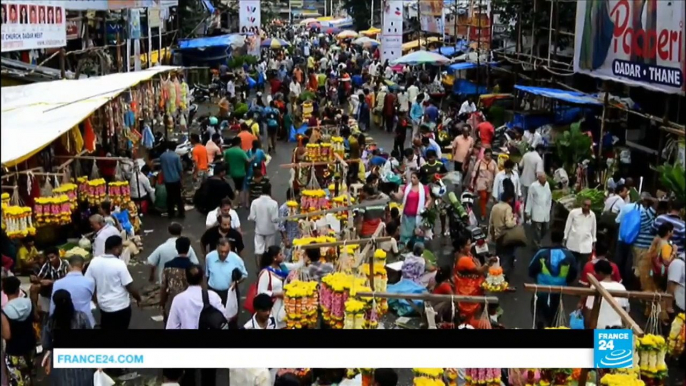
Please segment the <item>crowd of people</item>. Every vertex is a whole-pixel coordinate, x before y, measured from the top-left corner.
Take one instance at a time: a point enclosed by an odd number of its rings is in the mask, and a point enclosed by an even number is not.
[[[532,258],[527,262],[529,278],[539,285],[587,286],[590,273],[607,289],[624,290],[627,286],[645,291],[671,293],[673,298],[663,302],[661,321],[666,324],[684,308],[684,233],[683,206],[677,201],[658,201],[646,192],[638,193],[630,179],[611,178],[603,218],[610,216],[616,232],[602,235],[590,201],[570,211],[563,225],[551,222],[552,190],[570,185],[565,169],[545,167],[545,146],[538,131],[519,131],[514,140],[525,149],[519,162],[509,159],[499,163],[500,149],[494,147],[495,128],[470,98],[444,109],[433,95],[440,78],[437,68],[396,67],[381,59],[378,47],[359,46],[314,29],[288,26],[279,32],[294,44],[291,52],[266,50],[254,68],[263,80],[252,97],[244,71],[233,74],[219,71],[226,79],[226,98],[219,103],[224,116],[209,121],[209,136],[191,135],[197,209],[208,215],[197,255],[180,223],[171,222],[168,228],[169,238],[149,255],[150,281],[161,286],[161,307],[165,329],[285,329],[284,285],[301,271],[316,282],[337,269],[318,249],[308,249],[304,259],[292,263],[292,244],[303,232],[296,222],[283,220],[289,213],[287,202],[296,198],[310,182],[295,169],[283,203],[277,203],[266,167],[293,127],[306,125],[291,156],[293,164],[305,160],[307,145],[323,142],[320,126],[335,126],[344,139],[349,166],[341,182],[350,187],[360,183],[359,202],[371,204],[355,212],[355,227],[358,237],[371,237],[381,223],[393,240],[380,246],[395,259],[403,261],[400,276],[438,294],[484,295],[483,284],[493,264],[500,264],[508,281],[512,280],[525,227],[532,233]],[[52,337],[56,329],[95,328],[90,298],[96,297],[101,330],[121,331],[130,327],[132,299],[141,301],[125,262],[120,258],[124,248],[121,230],[105,211],[90,218],[95,236],[92,259],[86,271],[81,257],[62,260],[54,247],[38,253],[29,237],[23,241],[18,267],[31,271],[32,293],[23,295],[17,277],[3,278],[2,338],[6,341],[5,363],[10,386],[26,384],[31,375],[37,338],[32,323],[42,319],[43,364],[49,369]],[[168,217],[185,217],[181,191],[183,168],[172,147],[160,157],[164,182],[168,192]],[[539,294],[531,304],[537,328],[555,326],[560,294]],[[483,305],[478,303],[459,303],[457,317],[439,315],[441,326],[477,328]],[[448,266],[428,257],[433,241],[451,238],[455,258]],[[459,234],[451,233],[450,209],[442,179],[450,180],[448,190],[460,193],[458,218],[465,226]],[[53,369],[50,376],[54,384],[82,384],[79,380],[93,373],[76,369]],[[484,257],[474,253],[473,228],[483,228],[496,253]],[[254,224],[254,256],[248,256],[239,213],[243,207]],[[623,324],[618,314],[603,301],[597,327],[614,327]],[[394,140],[390,153],[367,141],[370,133],[392,132]],[[378,386],[396,385],[398,376],[390,369],[376,369],[375,380]],[[229,143],[225,143],[218,122],[225,117],[239,132]],[[192,371],[164,373],[170,383],[189,384]],[[292,385],[288,373],[270,375],[262,385]],[[240,121],[230,115],[240,102],[249,102],[248,114]],[[214,370],[201,371],[202,384],[214,384]],[[589,313],[593,298],[580,300],[579,309]],[[330,180],[317,169],[314,177],[325,188]],[[251,312],[245,324],[238,321],[241,306]],[[254,257],[257,272],[249,272],[244,261]],[[249,283],[245,303],[239,292],[244,281]],[[621,228],[639,227],[630,240]],[[495,326],[503,327],[496,316],[498,309],[489,310]],[[332,384],[325,373],[316,385]],[[623,307],[630,308],[626,299],[618,299]],[[511,282],[506,291],[517,291]],[[254,380],[265,374],[252,374]]]

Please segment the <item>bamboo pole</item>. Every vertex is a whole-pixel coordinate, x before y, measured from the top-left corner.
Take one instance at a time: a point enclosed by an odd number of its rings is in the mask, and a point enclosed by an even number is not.
[[[597,163],[598,168],[603,162],[602,149],[603,151],[603,138],[605,130],[606,121],[607,113],[609,106],[609,89],[604,81],[603,88],[605,92],[603,103],[603,108],[601,121],[600,132],[598,140],[598,154]]]
[[[389,203],[391,199],[380,199],[343,207],[334,208],[307,213],[283,217],[279,217],[276,221],[292,220],[312,217],[341,212],[364,207],[373,206],[383,205]]]
[[[336,160],[335,161],[321,162],[303,162],[297,163],[281,164],[280,167],[283,168],[294,168],[314,166],[325,166],[335,164],[340,161]],[[360,159],[349,159],[342,162],[349,163],[355,163],[360,162]]]
[[[453,295],[420,294],[407,294],[397,293],[375,292],[356,292],[355,297],[373,297],[389,299],[403,299],[439,302],[451,301],[455,303],[461,302],[472,303],[484,303],[495,304],[499,303],[499,298],[495,296],[475,296]]]
[[[84,149],[83,151],[76,155],[71,157],[71,158],[62,164],[57,167],[57,170],[61,170],[66,168],[67,167],[77,159],[87,153],[86,149],[85,151]]]
[[[552,286],[532,284],[524,283],[524,289],[529,292],[538,292],[553,293],[574,296],[584,297],[597,295],[597,291],[591,288],[556,286]],[[650,301],[654,300],[658,297],[665,299],[671,299],[672,295],[665,293],[658,294],[635,291],[627,291],[607,290],[608,294],[614,297],[622,298],[635,299]]]
[[[132,160],[130,158],[122,157],[109,157],[87,156],[83,156],[80,155],[76,156],[56,156],[53,158],[60,159],[68,159],[75,158],[89,160],[98,160],[119,161],[128,161]]]
[[[392,237],[379,237],[375,238],[371,237],[373,238],[368,238],[348,240],[344,240],[332,242],[307,244],[300,246],[293,247],[295,248],[306,249],[311,249],[333,247],[351,245],[360,245],[364,244],[366,245],[375,242],[382,242],[389,241],[393,239]]]
[[[598,281],[593,275],[589,273],[588,278],[589,282],[602,297],[610,306],[620,317],[624,323],[630,327],[636,335],[640,337],[644,335],[644,331],[642,329],[630,316],[625,309],[621,307],[615,299]]]

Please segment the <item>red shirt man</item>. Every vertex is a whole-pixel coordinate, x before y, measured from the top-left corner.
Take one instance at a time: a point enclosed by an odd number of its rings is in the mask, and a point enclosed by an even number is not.
[[[600,282],[600,278],[596,275],[594,267],[596,262],[600,260],[607,260],[605,256],[606,252],[604,247],[599,242],[596,246],[596,250],[595,253],[597,256],[593,258],[588,262],[587,262],[583,268],[582,274],[579,278],[579,283],[585,286],[589,287],[590,285],[587,278],[589,273],[596,277]],[[622,280],[618,266],[614,262],[610,262],[612,269],[612,280],[621,284]]]
[[[477,125],[477,131],[480,137],[482,145],[486,148],[490,148],[494,138],[495,132],[495,128],[489,121],[485,121]]]

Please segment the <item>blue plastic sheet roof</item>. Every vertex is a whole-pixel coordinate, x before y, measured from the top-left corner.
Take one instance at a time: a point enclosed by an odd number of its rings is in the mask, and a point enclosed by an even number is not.
[[[477,63],[469,62],[460,62],[462,63],[457,63],[453,64],[448,67],[448,72],[451,73],[458,71],[471,69],[476,68],[479,66]],[[492,62],[490,63],[482,63],[479,65],[483,66],[487,66],[487,65],[492,67],[497,66],[498,62]]]
[[[516,89],[532,94],[563,101],[570,103],[582,105],[586,105],[601,106],[602,104],[595,96],[578,92],[574,92],[565,90],[548,88],[515,85]]]
[[[464,52],[468,50],[469,46],[466,40],[459,40],[455,46],[444,46],[431,51],[445,56],[451,56],[455,54],[460,52]]]
[[[194,39],[182,40],[179,43],[179,50],[190,49],[199,49],[211,47],[216,47],[227,46],[231,45],[233,41],[241,35],[235,34],[229,34],[225,35],[199,38]]]

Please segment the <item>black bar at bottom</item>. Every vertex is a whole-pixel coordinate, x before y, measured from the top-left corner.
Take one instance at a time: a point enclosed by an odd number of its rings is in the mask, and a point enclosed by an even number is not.
[[[593,330],[570,330],[564,329],[542,330],[513,330],[509,329],[477,330],[226,330],[132,330],[118,332],[97,330],[78,330],[56,331],[54,348],[250,348],[379,348],[383,349],[404,348],[536,348],[544,349],[555,348],[573,349],[578,348],[594,348]]]

